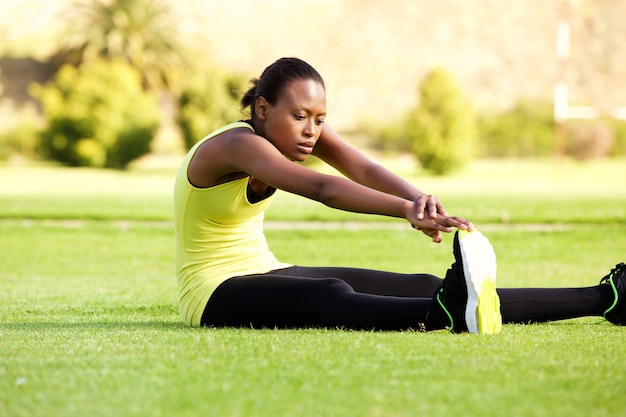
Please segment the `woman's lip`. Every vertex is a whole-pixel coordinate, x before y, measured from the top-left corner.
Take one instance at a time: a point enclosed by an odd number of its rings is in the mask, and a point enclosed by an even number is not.
[[[297,145],[297,147],[302,153],[311,154],[313,150],[313,145],[307,144],[301,144]]]

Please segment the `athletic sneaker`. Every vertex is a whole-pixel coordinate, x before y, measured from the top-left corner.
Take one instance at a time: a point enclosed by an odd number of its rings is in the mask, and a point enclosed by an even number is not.
[[[447,272],[442,285],[434,296],[434,304],[439,306],[448,318],[450,322],[449,330],[456,333],[467,331],[471,333],[488,334],[493,334],[501,331],[502,321],[500,310],[500,301],[496,291],[496,257],[492,246],[487,239],[479,231],[456,231],[454,239],[453,250],[455,262]]]
[[[623,263],[618,263],[611,271],[611,272],[601,279],[600,284],[610,285],[614,295],[614,300],[610,307],[604,312],[603,317],[610,322],[614,324],[623,326],[626,325],[626,265]]]

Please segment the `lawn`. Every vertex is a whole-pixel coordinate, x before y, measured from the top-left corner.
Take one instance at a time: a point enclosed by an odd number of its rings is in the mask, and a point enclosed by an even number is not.
[[[180,322],[176,304],[170,198],[174,170],[137,170],[121,172],[0,166],[0,372],[0,416],[378,416],[455,415],[478,416],[616,416],[623,412],[623,397],[626,330],[591,317],[539,325],[508,325],[496,336],[454,335],[443,331],[421,334],[410,332],[356,332],[333,330],[190,329]],[[566,161],[484,161],[450,178],[434,178],[408,170],[400,172],[422,187],[439,195],[450,211],[470,217],[491,240],[498,255],[499,286],[592,286],[618,261],[626,260],[626,162],[617,160],[582,164]],[[316,265],[343,265],[443,274],[451,261],[451,236],[436,246],[399,221],[340,213],[282,194],[268,216],[268,239],[275,253],[287,262]]]

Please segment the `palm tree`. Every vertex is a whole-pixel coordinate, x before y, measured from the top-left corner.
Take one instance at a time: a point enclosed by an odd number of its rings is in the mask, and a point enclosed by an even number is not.
[[[150,89],[175,89],[176,80],[187,67],[186,52],[179,36],[177,23],[172,8],[163,0],[78,0],[63,13],[67,23],[67,30],[62,39],[62,61],[69,61],[76,65],[93,60],[98,57],[115,58],[121,57],[136,68],[142,74],[144,86]]]

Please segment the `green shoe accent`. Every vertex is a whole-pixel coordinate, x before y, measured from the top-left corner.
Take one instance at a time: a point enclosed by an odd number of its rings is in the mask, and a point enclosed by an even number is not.
[[[610,307],[603,313],[603,318],[607,319],[606,318],[607,314],[610,314],[617,305],[619,300],[619,294],[616,286],[614,281],[611,279],[607,279],[607,283],[609,284],[611,289],[612,289],[614,297],[614,300]]]
[[[500,300],[496,290],[496,286],[494,281],[490,279],[486,279],[482,284],[480,293],[478,296],[478,304],[476,312],[477,318],[478,332],[481,334],[492,334],[499,333],[502,328],[502,319],[500,309]]]
[[[435,297],[436,300],[438,304],[443,311],[447,316],[451,324],[448,330],[453,333],[454,327],[454,322],[453,318],[451,314],[445,306],[442,300],[441,299],[441,294],[443,290],[444,289],[440,288],[437,293]]]
[[[603,312],[603,318],[616,325],[626,326],[626,266],[623,262],[616,265],[606,276],[601,279],[600,284],[603,285],[609,285],[614,297],[613,301],[609,307]]]

